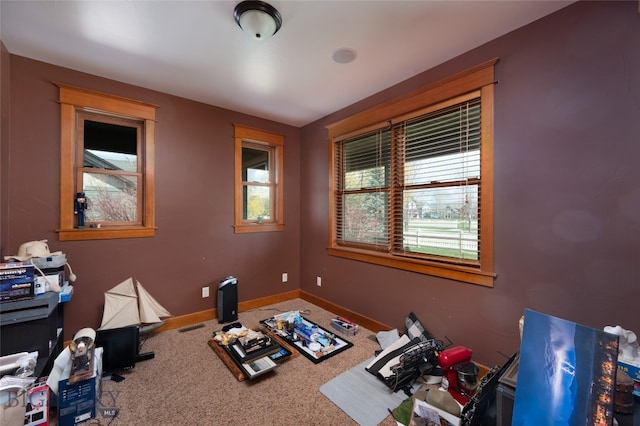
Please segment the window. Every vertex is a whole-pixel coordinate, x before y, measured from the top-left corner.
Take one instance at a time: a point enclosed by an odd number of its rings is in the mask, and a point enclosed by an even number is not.
[[[61,179],[59,240],[75,240],[150,237],[155,234],[154,165],[155,106],[136,101],[56,83],[60,90],[61,116]],[[84,194],[85,203],[78,203],[77,194]]]
[[[236,233],[279,231],[284,229],[283,214],[283,148],[284,140],[283,136],[256,129],[235,125],[235,213],[234,228]]]
[[[494,60],[446,80],[334,124],[328,127],[331,140],[332,175],[331,202],[331,235],[329,254],[486,286],[493,286],[493,181],[492,158]]]

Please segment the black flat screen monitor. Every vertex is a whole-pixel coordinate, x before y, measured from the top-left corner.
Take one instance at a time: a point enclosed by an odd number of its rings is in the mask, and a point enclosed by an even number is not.
[[[96,347],[103,347],[103,374],[107,375],[133,368],[136,362],[139,348],[139,331],[138,326],[127,326],[127,327],[99,330],[96,331]]]

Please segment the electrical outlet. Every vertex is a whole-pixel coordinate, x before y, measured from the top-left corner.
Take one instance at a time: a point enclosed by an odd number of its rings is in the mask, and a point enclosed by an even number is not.
[[[282,281],[283,283],[288,281],[288,274],[286,273],[282,273]]]
[[[321,287],[320,286],[322,285],[322,278],[319,276],[317,276],[316,281],[317,286]]]
[[[207,286],[203,287],[202,288],[202,298],[206,298],[209,297],[209,287]]]

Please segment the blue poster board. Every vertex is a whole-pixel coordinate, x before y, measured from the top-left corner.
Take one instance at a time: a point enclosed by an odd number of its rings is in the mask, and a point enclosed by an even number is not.
[[[512,423],[515,426],[574,425],[611,425],[613,420],[613,409],[618,348],[618,336],[548,315],[527,309],[525,315]]]

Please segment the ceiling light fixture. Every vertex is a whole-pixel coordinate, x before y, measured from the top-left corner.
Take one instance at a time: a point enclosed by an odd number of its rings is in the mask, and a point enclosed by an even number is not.
[[[254,38],[260,40],[266,39],[271,37],[281,28],[282,20],[280,13],[274,7],[267,3],[262,1],[256,1],[248,0],[240,3],[235,7],[234,12],[235,20],[243,31],[247,33]]]

